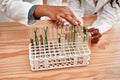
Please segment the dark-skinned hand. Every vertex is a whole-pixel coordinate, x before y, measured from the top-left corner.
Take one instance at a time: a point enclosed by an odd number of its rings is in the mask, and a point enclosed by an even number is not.
[[[94,28],[90,28],[89,30],[88,28],[88,32],[92,33],[91,34],[91,43],[97,43],[100,39],[102,36],[98,29]]]

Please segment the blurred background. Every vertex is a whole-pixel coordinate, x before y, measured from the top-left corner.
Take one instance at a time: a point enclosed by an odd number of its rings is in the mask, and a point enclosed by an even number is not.
[[[52,1],[52,2],[51,4],[51,0],[43,0],[43,3],[44,5],[49,4],[50,6],[50,4],[57,6],[55,5],[67,6],[67,0],[59,0],[57,1],[62,1],[62,5],[61,3],[57,3],[56,5],[56,2],[54,5],[53,1],[53,0]],[[2,13],[0,11],[0,22],[14,22],[12,20],[7,17]],[[117,14],[119,14],[117,22],[120,22],[120,13]],[[55,1],[56,1],[57,0],[55,0]]]
[[[0,11],[0,22],[12,22],[12,20],[7,17],[2,13]],[[67,5],[66,2],[68,0],[62,0],[62,5]],[[43,4],[45,4],[46,6],[47,2],[47,0],[44,0],[43,0]],[[50,0],[48,0],[50,2],[52,1]]]

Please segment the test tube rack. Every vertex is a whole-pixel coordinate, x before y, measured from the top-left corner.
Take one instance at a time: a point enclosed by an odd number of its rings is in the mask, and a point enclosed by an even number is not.
[[[63,27],[62,31],[65,31],[60,33],[61,35],[61,39],[59,40],[61,40],[59,43],[58,38],[58,34],[57,37],[53,39],[49,37],[48,39],[48,43],[46,45],[45,43],[41,44],[39,42],[39,45],[35,45],[35,41],[33,46],[30,42],[29,47],[29,56],[31,68],[32,71],[46,70],[53,69],[63,68],[79,66],[84,66],[89,64],[90,56],[90,49],[88,43],[89,45],[88,37],[84,42],[83,39],[83,33],[82,35],[78,32],[77,31],[75,41],[72,41],[65,38],[65,34],[68,33],[70,33],[64,28]],[[52,30],[52,32],[58,29],[54,28],[55,30],[50,29]],[[58,32],[59,31],[56,31],[56,35]],[[49,27],[48,30],[49,32]],[[50,35],[49,33],[48,36]],[[44,34],[43,32],[42,34]]]

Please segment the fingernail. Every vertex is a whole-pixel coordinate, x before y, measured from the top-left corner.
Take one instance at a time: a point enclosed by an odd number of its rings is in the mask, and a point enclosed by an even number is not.
[[[78,23],[79,22],[75,21],[75,25],[78,25]]]

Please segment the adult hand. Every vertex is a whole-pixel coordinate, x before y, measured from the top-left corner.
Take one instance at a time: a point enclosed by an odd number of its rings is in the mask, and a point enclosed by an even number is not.
[[[92,33],[91,34],[91,43],[97,43],[101,37],[102,36],[99,31],[99,30],[95,28],[92,28],[88,29],[88,32]]]
[[[57,25],[63,25],[64,21],[64,18],[66,20],[73,25],[80,26],[80,22],[75,16],[69,8],[65,6],[53,6],[43,5],[39,5],[35,10],[34,16],[37,18],[44,16],[47,16],[53,20],[55,20]]]

